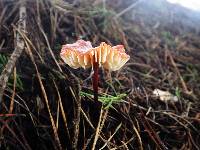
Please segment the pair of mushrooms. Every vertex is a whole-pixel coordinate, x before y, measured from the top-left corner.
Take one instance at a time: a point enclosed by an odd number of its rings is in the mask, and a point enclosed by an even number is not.
[[[79,40],[73,44],[69,44],[63,45],[60,55],[66,64],[75,69],[80,68],[78,67],[86,68],[93,67],[94,63],[98,63],[99,66],[102,66],[107,69],[111,71],[115,71],[118,70],[129,60],[130,56],[125,53],[125,50],[123,45],[119,45],[115,46],[112,47],[104,42],[101,43],[100,46],[96,47],[93,48],[90,41]]]

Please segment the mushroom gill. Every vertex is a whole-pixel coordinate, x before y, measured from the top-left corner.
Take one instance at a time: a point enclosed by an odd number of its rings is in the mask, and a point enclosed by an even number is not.
[[[119,70],[129,59],[131,57],[125,53],[125,50],[123,45],[119,45],[112,47],[104,42],[101,43],[100,46],[93,48],[90,42],[89,41],[79,40],[78,41],[72,44],[69,44],[63,45],[62,49],[60,54],[65,63],[69,65],[71,67],[75,69],[81,67],[85,69],[86,68],[92,67],[94,62],[98,62],[99,66],[102,66],[107,69],[113,71]]]

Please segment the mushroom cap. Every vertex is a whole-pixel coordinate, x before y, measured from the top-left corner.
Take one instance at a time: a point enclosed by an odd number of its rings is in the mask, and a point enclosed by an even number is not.
[[[130,58],[130,56],[125,53],[125,50],[123,45],[117,45],[112,47],[104,42],[101,43],[100,46],[93,48],[90,41],[79,40],[73,44],[69,44],[63,45],[60,55],[66,64],[75,69],[79,68],[80,67],[86,68],[93,67],[93,62],[98,62],[100,66],[102,66],[107,69],[113,71],[119,70]]]

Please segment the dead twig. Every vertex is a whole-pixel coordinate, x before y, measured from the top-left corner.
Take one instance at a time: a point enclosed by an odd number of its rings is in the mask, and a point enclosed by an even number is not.
[[[96,130],[94,141],[92,146],[92,150],[95,150],[96,144],[98,139],[100,135],[100,133],[103,127],[108,113],[108,109],[105,110],[103,107],[104,106],[102,106],[99,118],[99,120]]]
[[[75,109],[74,124],[74,133],[72,141],[72,149],[76,150],[78,145],[79,128],[80,121],[81,105],[81,100],[79,92],[80,92],[80,85],[79,83],[77,84],[78,88],[76,92],[78,93],[75,93],[73,89],[71,88],[73,87],[69,87],[72,94],[74,98],[75,102]],[[77,81],[78,83],[78,80]]]
[[[62,148],[59,138],[57,131],[56,125],[55,123],[52,115],[51,112],[49,105],[48,99],[47,96],[42,80],[36,64],[32,53],[29,46],[27,42],[25,40],[26,47],[27,45],[27,50],[32,62],[33,62],[34,66],[35,67],[38,79],[42,92],[42,93],[44,97],[47,108],[50,118],[54,134],[56,142],[57,142],[58,148],[58,149],[62,150]]]
[[[9,113],[9,114],[13,114],[12,113],[14,106],[14,101],[16,86],[16,66],[14,69],[14,76],[13,87],[13,91],[10,104]]]
[[[137,1],[122,11],[116,15],[114,19],[116,19],[123,15],[125,13],[137,6],[137,5],[143,1],[144,0],[139,0]]]
[[[62,116],[63,118],[66,129],[69,139],[70,139],[70,134],[68,128],[67,117],[66,117],[62,102],[61,98],[60,93],[57,86],[55,81],[53,79],[53,82],[55,86],[58,96],[59,108],[60,106]]]
[[[177,74],[180,80],[185,93],[190,94],[191,94],[191,93],[188,89],[186,84],[182,76],[181,75],[181,74],[172,56],[169,50],[167,50],[167,53],[173,66],[174,67]]]
[[[166,150],[168,149],[160,139],[159,137],[150,124],[147,120],[143,112],[141,110],[141,114],[140,118],[141,116],[141,121],[145,129],[148,133],[151,138],[155,143],[158,149],[163,150],[163,149]]]
[[[3,94],[7,84],[8,80],[13,69],[16,63],[16,62],[22,53],[24,49],[24,45],[25,45],[23,40],[20,34],[18,33],[16,33],[16,46],[9,60],[1,74],[0,79],[0,103],[2,102]],[[21,3],[21,5],[19,11],[19,21],[18,28],[21,32],[25,32],[26,26],[26,8],[24,3]]]
[[[60,72],[62,72],[62,70],[57,60],[56,59],[51,47],[47,36],[45,33],[44,29],[42,27],[40,18],[39,13],[40,15],[39,10],[39,3],[37,0],[37,5],[38,19],[38,26],[40,30],[40,31],[42,34],[44,38],[47,45],[49,51],[52,57]]]

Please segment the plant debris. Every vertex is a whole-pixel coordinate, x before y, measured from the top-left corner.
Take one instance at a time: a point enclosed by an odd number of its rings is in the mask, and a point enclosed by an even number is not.
[[[0,4],[0,59],[5,57],[9,59],[0,63],[1,74],[16,46],[16,33],[24,43],[24,49],[12,66],[0,105],[0,149],[30,150],[35,149],[91,149],[96,132],[98,136],[96,145],[96,149],[153,149],[199,149],[200,145],[200,72],[200,45],[199,40],[200,36],[199,19],[197,13],[185,9],[168,3],[162,0],[147,1],[121,0],[108,1],[104,0],[87,0],[81,1],[73,0],[36,0],[28,1],[2,0]],[[90,41],[96,47],[103,41],[110,45],[123,44],[130,59],[119,71],[111,72],[100,67],[99,74],[99,92],[105,105],[114,109],[100,111],[95,103],[90,96],[82,96],[82,92],[92,94],[92,70],[88,69],[83,71],[83,68],[74,69],[65,64],[60,57],[60,50],[65,43],[72,43],[80,39]],[[178,100],[174,103],[167,103],[156,97],[152,94],[155,89],[163,90],[172,99],[177,96]],[[20,8],[22,4],[26,9],[26,31],[20,30]],[[103,119],[99,125],[100,132],[95,131],[99,121],[98,117],[101,113]],[[191,16],[196,16],[192,20]]]
[[[178,97],[173,95],[169,92],[167,91],[163,91],[159,89],[155,89],[153,92],[153,93],[157,98],[158,96],[160,100],[165,102],[169,101],[173,102],[177,102],[178,101]]]

